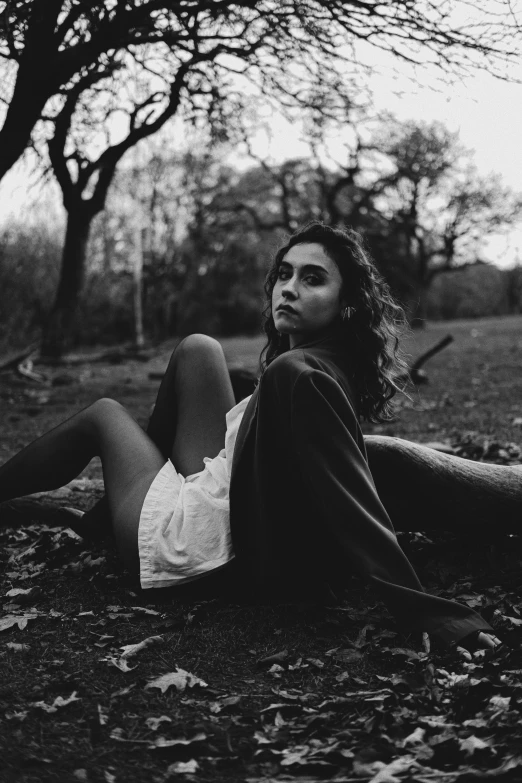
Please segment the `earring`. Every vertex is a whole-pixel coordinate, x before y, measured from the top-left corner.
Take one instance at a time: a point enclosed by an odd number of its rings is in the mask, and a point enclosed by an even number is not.
[[[350,307],[346,306],[341,311],[341,318],[344,323],[350,319],[355,308]]]

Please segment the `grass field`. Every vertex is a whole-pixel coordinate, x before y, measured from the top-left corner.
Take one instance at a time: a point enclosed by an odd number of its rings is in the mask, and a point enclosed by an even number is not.
[[[426,652],[419,639],[402,637],[374,597],[356,580],[338,605],[328,607],[291,605],[255,608],[218,602],[175,602],[168,593],[152,597],[132,584],[109,548],[89,548],[60,529],[36,523],[27,529],[0,528],[2,629],[8,616],[21,619],[0,632],[0,780],[4,782],[77,781],[114,782],[186,780],[207,781],[376,781],[445,781],[463,783],[489,776],[501,781],[522,780],[522,759],[519,753],[522,718],[520,663],[482,659],[468,664],[448,654]],[[522,317],[433,324],[407,341],[413,358],[449,332],[455,342],[425,365],[430,381],[399,400],[397,421],[387,425],[365,426],[365,432],[379,432],[421,441],[522,443],[522,377]],[[158,384],[147,375],[165,367],[172,345],[165,345],[152,361],[89,365],[52,371],[53,386],[32,385],[8,373],[0,374],[0,461],[75,410],[104,395],[121,400],[144,425]],[[522,620],[519,538],[488,543],[407,541],[428,579],[438,578],[446,594],[475,606],[515,639]],[[229,363],[255,367],[263,340],[234,338],[222,340]],[[179,668],[204,681],[191,687],[180,673],[164,692],[150,682]],[[66,497],[68,503],[86,508],[93,500],[80,481]],[[132,656],[123,648],[159,636]],[[99,480],[100,467],[93,463],[84,476]]]

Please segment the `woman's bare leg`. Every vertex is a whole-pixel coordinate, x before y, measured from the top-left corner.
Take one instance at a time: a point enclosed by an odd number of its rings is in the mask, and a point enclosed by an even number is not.
[[[172,371],[172,393],[163,395],[161,388],[151,422],[154,427],[156,418],[161,422],[175,404],[177,412],[177,420],[174,430],[169,431],[174,434],[170,456],[175,467],[184,477],[204,468],[203,457],[214,458],[225,445],[226,425],[226,414],[235,404],[231,382],[222,348],[218,341],[206,335],[194,334],[181,341],[175,352]]]
[[[159,450],[125,409],[118,402],[102,398],[30,444],[0,468],[0,501],[61,487],[79,474],[95,455],[101,458],[108,503],[118,550],[126,566],[136,576],[139,571],[137,533],[142,504],[151,483],[165,461]]]
[[[230,378],[221,346],[216,340],[205,335],[195,334],[182,339],[174,350],[159,388],[154,408],[146,432],[165,458],[170,458],[178,471],[184,476],[203,469],[203,458],[216,456],[224,445],[226,430],[226,414],[235,404]],[[71,520],[71,526],[81,535],[93,537],[103,537],[110,529],[109,519],[110,511],[108,500],[104,497],[88,511],[80,521]]]

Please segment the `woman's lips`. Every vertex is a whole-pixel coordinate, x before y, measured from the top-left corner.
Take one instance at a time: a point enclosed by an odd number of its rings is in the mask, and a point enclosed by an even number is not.
[[[290,315],[297,315],[297,311],[290,307],[291,306],[284,305],[280,305],[276,310],[276,312],[289,314]]]

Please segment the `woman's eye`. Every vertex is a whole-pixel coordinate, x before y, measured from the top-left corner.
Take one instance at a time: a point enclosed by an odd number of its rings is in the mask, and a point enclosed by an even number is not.
[[[321,283],[321,278],[315,275],[307,275],[305,279],[308,282],[313,285],[317,285]]]
[[[281,267],[278,271],[278,278],[281,279],[287,279],[289,275],[289,272],[286,270],[282,268]]]

